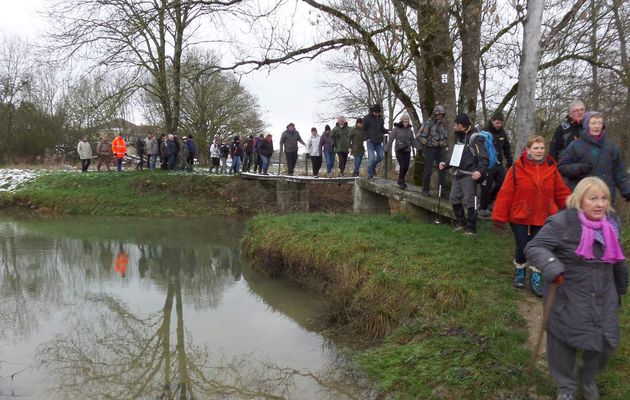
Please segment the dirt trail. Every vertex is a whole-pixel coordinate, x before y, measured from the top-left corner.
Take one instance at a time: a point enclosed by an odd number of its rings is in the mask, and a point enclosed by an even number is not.
[[[526,320],[528,332],[528,338],[526,344],[527,348],[533,351],[541,329],[543,313],[543,304],[541,300],[527,291],[523,290],[521,294],[521,299],[518,303],[518,311]],[[537,360],[538,367],[546,367],[546,334],[543,338],[543,340]]]

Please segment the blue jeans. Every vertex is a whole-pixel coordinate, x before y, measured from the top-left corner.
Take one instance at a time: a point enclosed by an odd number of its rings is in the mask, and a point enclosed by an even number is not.
[[[374,177],[375,173],[376,166],[383,160],[383,147],[382,143],[374,143],[367,139],[367,144],[368,158],[369,162],[368,165],[368,177]]]
[[[150,164],[150,168],[153,172],[154,171],[156,170],[157,154],[150,154],[152,155],[148,155]]]
[[[333,152],[332,151],[328,152],[327,151],[323,151],[324,156],[326,161],[327,169],[326,167],[326,172],[330,174],[332,171],[334,167],[335,156]]]
[[[230,172],[233,173],[239,173],[240,171],[240,163],[241,159],[240,156],[237,156],[232,158],[232,164]]]
[[[354,169],[353,173],[357,175],[359,174],[361,163],[362,163],[363,155],[354,155]]]
[[[260,156],[262,160],[262,172],[265,174],[267,174],[270,160],[270,157],[266,156],[261,154]]]

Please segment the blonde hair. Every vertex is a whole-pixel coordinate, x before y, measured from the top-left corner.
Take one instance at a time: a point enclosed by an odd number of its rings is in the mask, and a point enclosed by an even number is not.
[[[542,136],[538,135],[534,135],[528,139],[526,146],[527,148],[531,148],[532,145],[536,143],[543,143],[546,147],[545,140]]]
[[[581,204],[587,192],[592,188],[600,189],[608,198],[607,213],[614,211],[611,205],[611,193],[607,184],[600,178],[591,176],[584,178],[578,183],[573,192],[567,199],[567,208],[573,208],[582,211]]]

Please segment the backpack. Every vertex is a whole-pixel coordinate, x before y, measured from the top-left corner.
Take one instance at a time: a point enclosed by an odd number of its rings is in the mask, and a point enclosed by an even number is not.
[[[491,133],[485,130],[481,130],[475,133],[470,136],[469,144],[473,143],[477,136],[480,136],[484,138],[484,143],[489,162],[488,170],[494,168],[498,163],[497,153],[493,141],[493,137]]]

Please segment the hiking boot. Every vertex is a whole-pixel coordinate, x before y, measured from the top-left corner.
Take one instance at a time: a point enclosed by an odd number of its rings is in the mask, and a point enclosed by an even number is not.
[[[466,226],[466,221],[464,209],[462,204],[453,204],[452,206],[455,217],[455,225],[454,232],[460,231],[464,229]]]
[[[399,183],[397,184],[398,186],[401,190],[405,190],[406,189],[406,185],[403,183]]]
[[[482,209],[478,211],[478,215],[481,217],[489,217],[491,216],[491,212],[489,210],[485,209]]]
[[[369,176],[368,175],[367,180],[371,182],[374,181],[374,176]]]
[[[429,197],[431,196],[430,191],[423,190],[422,193],[424,195]]]
[[[532,293],[538,297],[542,297],[543,296],[542,285],[542,276],[540,271],[534,267],[530,266],[531,271],[530,280],[530,289]]]
[[[468,208],[466,216],[466,225],[465,223],[466,230],[475,234],[476,234],[477,230],[477,212],[474,207],[470,207],[472,208]]]
[[[473,231],[466,229],[465,230],[463,234],[465,236],[476,236],[477,234]]]
[[[559,393],[556,399],[557,400],[577,400],[577,398],[575,395],[566,393]]]
[[[352,177],[357,177],[359,176],[359,172],[358,171],[354,171],[352,174]]]
[[[583,399],[586,400],[599,400],[600,396],[598,388],[595,382],[590,382],[592,383],[582,383],[582,391]]]
[[[340,172],[339,175],[339,177],[343,177],[341,178],[345,177],[345,173],[344,172]]]
[[[515,270],[513,286],[519,289],[523,289],[527,286],[525,284],[526,274],[526,268],[525,270],[526,263],[520,264],[516,263],[515,259],[513,262],[515,267]]]

